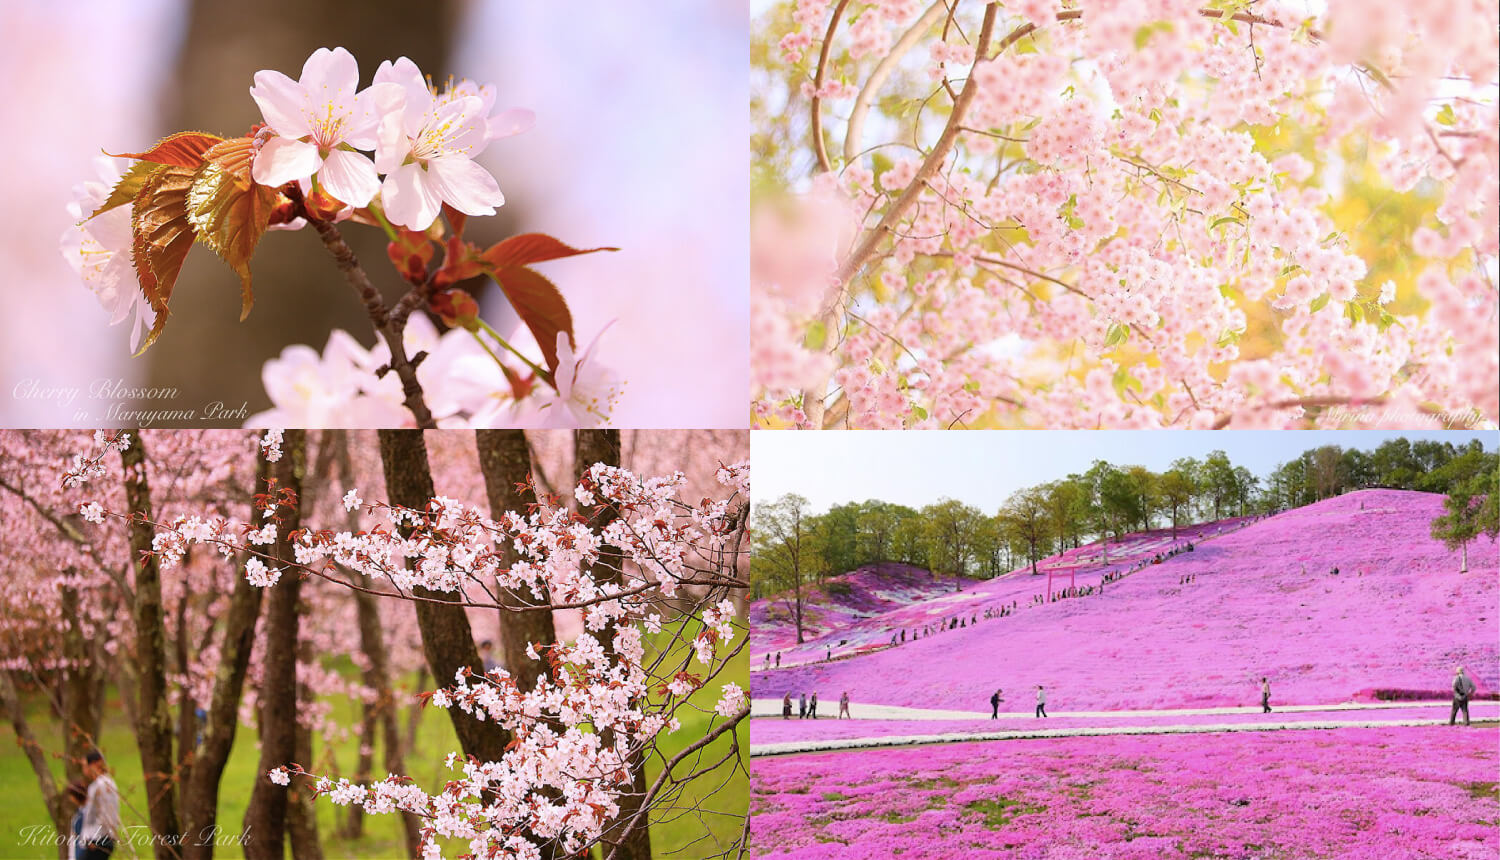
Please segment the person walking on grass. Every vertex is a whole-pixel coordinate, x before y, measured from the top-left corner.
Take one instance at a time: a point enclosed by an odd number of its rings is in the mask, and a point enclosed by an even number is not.
[[[990,702],[992,706],[992,719],[998,719],[998,710],[999,704],[1003,701],[1001,689],[998,689],[991,695]]]
[[[88,784],[84,818],[81,830],[84,860],[106,860],[111,856],[121,828],[118,789],[108,770],[103,755],[96,750],[87,754],[83,770],[84,777]]]
[[[1046,695],[1043,685],[1037,685],[1037,693],[1035,714],[1036,718],[1043,718],[1048,717],[1045,710],[1046,702]]]
[[[1469,700],[1476,690],[1476,685],[1465,673],[1465,669],[1460,665],[1456,670],[1452,687],[1453,693],[1452,709],[1450,715],[1450,726],[1455,725],[1457,714],[1462,710],[1466,727],[1470,724]]]
[[[788,691],[784,696],[782,704],[784,720],[790,720],[792,709],[791,695]]]
[[[816,720],[817,718],[816,712],[817,706],[817,694],[815,690],[811,695],[808,704],[808,718]]]
[[[805,719],[807,716],[807,698],[806,693],[799,693],[799,705],[798,709],[799,719]]]
[[[1270,689],[1268,678],[1263,677],[1261,688],[1261,702],[1264,713],[1269,713],[1273,711],[1269,705]]]
[[[840,707],[838,716],[839,720],[846,717],[852,719],[852,714],[850,713],[849,706],[850,700],[849,693],[847,690],[842,693],[840,700]]]

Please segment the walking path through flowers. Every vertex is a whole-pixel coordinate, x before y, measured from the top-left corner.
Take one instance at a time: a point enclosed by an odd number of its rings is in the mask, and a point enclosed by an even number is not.
[[[1446,723],[1450,714],[1448,701],[1355,703],[1276,706],[1268,716],[1256,708],[1221,708],[1054,712],[1043,722],[1030,713],[1003,713],[995,720],[988,713],[911,708],[851,703],[852,720],[836,720],[837,702],[821,703],[834,711],[815,721],[780,719],[780,700],[752,701],[752,757],[851,749],[1014,739],[1113,735],[1169,734],[1437,725]],[[1471,719],[1486,721],[1500,720],[1500,701],[1477,701],[1470,704]],[[1331,717],[1331,712],[1366,712],[1341,719]]]

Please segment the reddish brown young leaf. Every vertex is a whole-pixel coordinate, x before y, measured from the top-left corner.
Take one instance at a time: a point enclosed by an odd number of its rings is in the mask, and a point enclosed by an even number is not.
[[[466,225],[467,215],[453,208],[445,202],[442,206],[442,212],[452,229],[452,234],[456,237],[462,237]]]
[[[162,165],[145,161],[139,161],[127,170],[103,204],[84,220],[91,219],[104,212],[133,201],[147,181],[154,173],[162,169]]]
[[[538,233],[529,233],[510,237],[487,249],[482,255],[486,262],[500,270],[556,259],[602,251],[618,251],[616,247],[602,247],[586,249],[574,248],[549,235]]]
[[[253,183],[250,174],[251,138],[237,138],[221,142],[205,153],[205,162],[198,170],[187,195],[187,217],[199,240],[212,249],[240,275],[242,287],[242,320],[248,315],[253,299],[249,261],[268,224],[278,196],[276,189]]]
[[[463,242],[459,236],[455,235],[448,239],[445,249],[444,264],[434,275],[433,282],[437,288],[442,289],[483,274],[486,270],[486,264],[478,255],[476,246],[471,243]]]
[[[398,238],[387,245],[387,255],[397,270],[405,279],[414,284],[422,284],[426,281],[427,267],[435,256],[435,244],[428,234],[395,227]]]
[[[203,163],[205,153],[224,139],[217,136],[201,132],[180,132],[164,138],[149,150],[138,153],[125,153],[115,156],[142,160],[164,165],[172,165],[186,167],[197,167]]]
[[[531,331],[544,355],[549,372],[555,372],[558,362],[556,341],[559,332],[566,332],[570,342],[576,347],[570,312],[559,290],[548,279],[529,269],[517,267],[491,272],[518,315]]]
[[[132,211],[132,258],[143,293],[156,314],[155,324],[138,353],[146,351],[165,327],[171,293],[184,260],[195,239],[194,230],[187,217],[187,194],[197,170],[191,167],[169,165],[153,174],[136,197]]]

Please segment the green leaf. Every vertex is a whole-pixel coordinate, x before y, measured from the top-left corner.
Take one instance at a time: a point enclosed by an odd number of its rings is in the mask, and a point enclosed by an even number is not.
[[[1104,346],[1107,348],[1112,348],[1121,344],[1128,340],[1130,333],[1130,326],[1116,322],[1111,324],[1107,332]]]
[[[923,406],[913,404],[911,408],[913,415],[919,420],[925,420],[929,417],[929,413]]]
[[[826,339],[826,326],[820,321],[814,321],[808,328],[804,340],[804,345],[807,349],[817,351],[823,349]]]
[[[1236,344],[1240,339],[1242,332],[1238,330],[1225,329],[1220,335],[1216,343],[1217,346],[1221,348],[1231,345]]]
[[[1217,219],[1211,224],[1210,229],[1215,229],[1224,224],[1228,223],[1239,224],[1243,224],[1242,220],[1233,216],[1224,216]]]
[[[1112,379],[1112,384],[1117,396],[1123,399],[1127,389],[1133,387],[1139,390],[1140,384],[1128,371],[1126,367],[1122,366],[1116,369]]]
[[[1310,313],[1316,313],[1326,306],[1331,298],[1331,294],[1327,293],[1323,293],[1312,301],[1309,309]]]
[[[1435,119],[1438,124],[1446,127],[1450,127],[1456,124],[1456,117],[1451,104],[1444,104],[1437,112]]]

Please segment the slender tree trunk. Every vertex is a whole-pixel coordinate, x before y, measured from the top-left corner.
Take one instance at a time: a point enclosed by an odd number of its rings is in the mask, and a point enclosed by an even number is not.
[[[641,807],[648,789],[643,758],[637,753],[626,760],[631,776],[631,786],[618,800],[620,811],[617,821],[604,835],[606,858],[613,852],[616,860],[652,860],[648,811]],[[621,465],[620,439],[618,430],[577,430],[575,434],[575,479],[593,464],[602,463],[617,467]],[[623,554],[616,548],[606,545],[600,548],[600,564],[595,565],[592,573],[596,580],[620,583],[622,579]],[[602,505],[586,509],[580,506],[580,515],[586,518],[594,528],[601,529],[618,517],[614,508]],[[613,629],[613,624],[604,631],[605,650],[612,654]],[[622,842],[616,841],[619,833],[634,820],[634,825]],[[605,730],[603,740],[605,746],[613,743],[612,732]]]
[[[284,569],[278,581],[270,587],[266,605],[265,650],[259,695],[261,748],[255,781],[243,823],[249,836],[243,848],[247,860],[279,859],[284,856],[289,798],[288,789],[270,782],[268,771],[296,761],[298,693],[297,682],[298,612],[301,578],[297,571]],[[284,488],[299,494],[305,470],[305,430],[286,430],[281,458],[274,466],[278,492]],[[288,535],[300,527],[300,506],[280,506],[277,513],[281,520],[273,553],[280,564],[295,558]]]
[[[59,840],[71,836],[67,797],[59,791],[57,782],[48,764],[47,759],[26,718],[24,708],[10,670],[0,670],[0,704],[4,709],[14,731],[17,745],[22,749],[35,775],[46,807]],[[60,840],[59,856],[63,860],[69,856],[69,850],[67,843]]]
[[[323,860],[317,820],[316,799],[312,789],[313,778],[305,776],[294,776],[288,789],[288,833],[293,860]],[[310,768],[314,760],[311,728],[298,718],[295,727],[295,755],[292,760]],[[297,685],[297,698],[300,713],[315,704],[315,696],[309,685],[299,678]],[[303,636],[298,644],[298,662],[303,665],[310,665],[315,658],[311,645],[311,640]],[[305,617],[309,610],[307,601],[299,600],[298,615]]]
[[[224,619],[224,631],[215,683],[203,725],[203,742],[199,745],[184,803],[186,832],[184,860],[210,860],[213,855],[219,791],[222,774],[232,749],[238,725],[238,711],[255,640],[254,633],[261,609],[262,589],[252,584],[237,570],[229,606]],[[271,472],[269,463],[261,457],[250,496],[262,491]]]
[[[197,704],[184,684],[181,689],[177,718],[177,779],[180,785],[187,786],[191,784],[191,774],[195,753],[195,741],[197,733]],[[188,676],[189,662],[187,626],[187,606],[189,594],[185,591],[178,601],[174,615],[177,634],[173,642],[173,651],[176,670],[184,678]],[[184,826],[186,821],[184,809]]]
[[[63,572],[64,580],[69,583],[60,589],[62,612],[65,623],[64,654],[68,665],[63,696],[65,737],[65,778],[71,781],[81,778],[83,757],[97,744],[102,709],[101,700],[103,691],[101,666],[82,628],[78,592],[73,583],[78,575],[77,568],[69,567]]]
[[[457,672],[464,668],[479,676],[483,670],[467,615],[457,602],[459,595],[416,587],[412,593],[421,599],[414,602],[427,663],[436,682],[445,686],[452,684]],[[379,430],[378,435],[387,492],[391,504],[423,510],[435,494],[424,439],[420,430]],[[509,733],[491,720],[479,721],[455,707],[446,709],[465,755],[472,755],[483,761],[500,761],[510,740]],[[402,525],[401,533],[410,534],[410,526]]]
[[[136,733],[146,790],[146,801],[155,855],[159,860],[169,860],[179,855],[178,843],[181,832],[177,813],[173,750],[173,726],[167,697],[165,629],[158,558],[151,553],[155,528],[143,521],[153,518],[143,439],[138,431],[133,433],[130,446],[120,452],[128,508],[132,516],[128,529],[131,556],[135,569],[133,612],[138,691]]]
[[[382,731],[387,773],[405,774],[404,757],[379,610],[375,596],[364,591],[353,590],[361,648],[367,664],[362,671],[362,683],[376,693],[374,701],[365,703],[362,709],[359,757],[355,779],[361,783],[368,783],[372,774],[377,730]],[[355,481],[347,431],[331,430],[320,435],[319,477],[336,472],[344,486],[351,487]],[[401,813],[408,858],[419,858],[421,849],[421,819],[410,813]],[[346,838],[359,839],[363,832],[363,807],[351,803],[344,825]],[[345,517],[345,528],[352,532],[358,529],[358,514],[351,510]],[[353,574],[362,589],[373,588],[373,581],[365,574]],[[326,457],[328,469],[322,467]]]
[[[520,430],[477,430],[476,445],[492,517],[498,517],[506,511],[514,511],[524,515],[537,500],[531,482],[531,459],[524,432]],[[551,609],[545,608],[527,611],[499,610],[500,651],[502,664],[523,691],[531,691],[546,672],[546,662],[529,658],[526,653],[528,645],[535,645],[538,654],[557,640]],[[518,607],[527,604],[508,589],[501,589],[498,602],[505,606]],[[519,557],[513,547],[507,545],[504,556],[506,567],[516,563]]]

